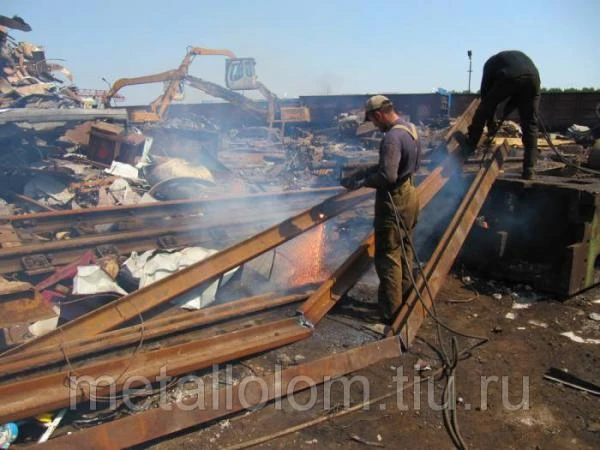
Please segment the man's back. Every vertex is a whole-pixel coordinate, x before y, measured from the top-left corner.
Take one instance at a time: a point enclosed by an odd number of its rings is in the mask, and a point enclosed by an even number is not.
[[[503,51],[489,58],[484,67],[484,72],[488,72],[497,76],[502,75],[508,78],[514,78],[525,75],[538,75],[538,71],[534,63],[527,55],[520,51],[512,50],[507,51]]]

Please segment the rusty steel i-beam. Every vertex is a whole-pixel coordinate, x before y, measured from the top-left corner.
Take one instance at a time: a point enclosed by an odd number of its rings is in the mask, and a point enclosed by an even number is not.
[[[496,179],[508,153],[508,146],[506,142],[496,148],[492,156],[480,170],[471,184],[424,270],[425,278],[421,275],[417,278],[417,291],[413,290],[400,310],[388,334],[400,333],[404,345],[410,346],[414,340],[419,329],[441,286],[461,248],[493,184]],[[425,279],[426,277],[431,297],[426,288]]]
[[[312,329],[302,325],[296,317],[265,322],[262,324],[236,330],[225,335],[218,335],[173,346],[103,361],[76,368],[29,378],[0,386],[0,423],[17,420],[41,413],[69,406],[90,399],[101,398],[113,395],[125,387],[136,387],[142,384],[144,379],[159,382],[160,373],[172,377],[244,357],[304,339],[312,334]]]

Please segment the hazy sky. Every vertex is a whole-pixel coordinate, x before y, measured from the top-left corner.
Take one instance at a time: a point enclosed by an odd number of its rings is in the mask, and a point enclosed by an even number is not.
[[[79,88],[106,88],[102,76],[112,82],[118,78],[144,75],[177,68],[189,45],[211,48],[228,48],[240,56],[256,57],[258,78],[279,96],[295,97],[299,95],[392,92],[402,93],[431,92],[437,87],[460,90],[468,88],[468,49],[473,51],[472,90],[478,90],[483,63],[489,56],[503,49],[520,49],[529,55],[539,68],[543,87],[600,87],[600,0],[533,0],[485,2],[477,1],[382,1],[272,0],[226,1],[180,0],[176,1],[134,0],[45,0],[29,1],[3,0],[1,15],[21,15],[34,29],[28,33],[12,30],[11,35],[18,41],[28,41],[45,47],[47,58],[64,59],[63,64],[72,71]],[[224,85],[225,58],[218,56],[196,57],[190,69],[192,75]],[[161,93],[161,85],[124,88],[127,103],[147,103]],[[185,101],[192,102],[207,98],[188,87]]]

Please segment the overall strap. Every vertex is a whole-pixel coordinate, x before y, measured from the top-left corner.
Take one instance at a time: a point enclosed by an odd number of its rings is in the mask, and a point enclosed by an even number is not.
[[[390,129],[401,129],[405,131],[417,142],[418,138],[417,130],[414,124],[411,123],[406,125],[400,124],[396,124]]]

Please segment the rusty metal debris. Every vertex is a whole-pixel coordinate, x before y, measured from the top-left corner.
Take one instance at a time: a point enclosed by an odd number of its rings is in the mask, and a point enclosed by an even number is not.
[[[239,197],[224,197],[208,200],[188,200],[152,203],[128,206],[52,212],[47,214],[28,214],[5,217],[4,221],[21,235],[32,236],[46,234],[71,233],[71,238],[66,240],[36,241],[15,238],[20,242],[19,246],[0,249],[0,273],[8,273],[26,269],[25,262],[37,255],[43,255],[54,268],[69,263],[87,249],[96,251],[110,245],[116,254],[128,254],[134,251],[143,251],[161,246],[161,240],[170,239],[166,247],[173,247],[212,243],[211,230],[223,230],[252,225],[271,224],[285,217],[285,213],[278,212],[274,206],[281,202],[286,202],[288,212],[298,211],[311,200],[315,201],[332,193],[339,192],[338,187],[276,194],[262,194]],[[120,231],[108,234],[98,233],[95,227],[108,224]],[[228,211],[226,219],[220,211]],[[251,202],[254,208],[247,209]]]
[[[29,322],[54,317],[56,314],[48,305],[43,302],[40,292],[33,287],[29,282],[8,281],[4,278],[0,278],[0,327],[6,327],[10,325]]]
[[[270,350],[320,334],[314,328],[328,326],[322,320],[370,266],[375,248],[370,223],[372,192],[367,189],[341,193],[337,182],[344,172],[376,161],[380,133],[364,122],[359,108],[363,97],[313,98],[282,101],[256,79],[254,58],[239,58],[228,50],[189,48],[178,69],[148,76],[117,80],[109,91],[76,88],[67,68],[49,62],[41,46],[14,42],[5,29],[0,32],[1,47],[0,106],[0,157],[0,273],[7,277],[0,286],[0,320],[8,346],[0,356],[0,421],[18,420],[114,392],[103,386],[82,387],[75,382],[76,377],[113,377],[117,393],[129,376],[155,377],[165,364],[171,377]],[[399,341],[410,346],[501,169],[521,162],[518,152],[509,159],[506,143],[498,147],[488,160],[466,160],[459,148],[478,101],[465,96],[458,119],[450,119],[447,103],[443,122],[453,124],[448,128],[435,125],[437,118],[416,116],[426,155],[417,190],[423,209],[456,180],[481,167],[443,234],[423,271],[432,295],[426,294],[422,277],[391,328],[397,336],[284,370],[283,386],[295,375],[310,375],[317,384],[327,376],[338,376],[401,353]],[[227,411],[151,410],[44,443],[48,448],[78,448],[84,445],[132,446],[245,408],[237,404]],[[597,283],[596,185],[580,191],[568,212],[575,241],[565,242],[568,252],[560,284],[570,293]],[[144,110],[112,108],[111,102],[125,86],[166,81],[164,93]],[[189,75],[189,64],[198,55],[225,55],[226,87]],[[194,312],[175,313],[171,301],[208,284],[215,287],[210,300],[218,303]],[[183,95],[184,84],[228,101],[212,105],[172,105]],[[506,177],[500,182],[530,193],[558,183],[547,177],[544,182],[516,181]],[[475,234],[490,236],[502,221],[484,209]],[[174,261],[195,245],[211,256],[184,268]],[[86,269],[99,277],[108,288],[80,289]],[[135,274],[145,274],[146,266],[163,274],[146,287]],[[499,249],[500,261],[510,247],[510,229],[502,229]],[[23,31],[29,27],[22,19],[0,17],[0,23]],[[258,90],[267,102],[258,102],[241,95],[238,90]],[[278,398],[271,374],[261,378],[269,387],[269,398]],[[239,266],[232,283],[216,282]],[[507,217],[515,202],[506,200]],[[137,261],[144,270],[129,270]],[[553,165],[554,175],[566,169]],[[576,148],[573,158],[584,158]],[[515,137],[514,126],[505,132]],[[166,267],[151,267],[158,260]],[[66,88],[59,77],[72,83]]]
[[[92,335],[109,329],[129,318],[133,319],[141,312],[175,295],[173,288],[183,292],[187,289],[182,284],[187,279],[194,280],[194,286],[244,261],[238,255],[257,254],[304,230],[312,227],[335,214],[370,197],[366,189],[335,196],[323,204],[286,222],[227,251],[218,253],[213,264],[199,263],[198,268],[191,267],[187,271],[194,270],[199,274],[192,277],[184,271],[169,277],[165,287],[157,291],[158,282],[145,289],[153,288],[155,292],[149,304],[148,297],[127,296],[79,319],[74,321],[57,331],[19,347],[18,351],[28,353],[53,343],[63,341],[71,336]],[[190,343],[166,349],[148,352],[139,357],[111,360],[89,366],[78,367],[78,372],[89,376],[111,373],[116,374],[121,371],[154,375],[156,371],[149,358],[164,362],[167,357],[172,374],[182,373],[193,368],[197,369],[216,362],[225,361],[233,357],[227,350],[235,348],[235,353],[238,357],[307,337],[312,331],[312,327],[307,327],[305,320],[285,319],[230,333],[225,346],[221,348],[222,339],[200,341],[206,359],[195,359],[191,356],[194,350]],[[49,390],[50,386],[58,387],[69,371],[61,373],[26,379],[23,386],[12,383],[2,388],[7,396],[4,408],[0,407],[0,417],[7,420],[27,416],[33,413],[60,406],[69,400],[70,388]],[[10,392],[21,392],[25,387],[39,390],[35,403],[15,401],[11,402],[8,396]],[[342,277],[337,280],[338,286],[347,289],[358,274],[353,274],[346,283]],[[180,363],[167,355],[182,354],[184,347],[188,358]],[[327,292],[331,287],[331,282],[326,282],[319,292]],[[438,186],[443,185],[443,180],[439,174],[434,174]],[[308,302],[307,316],[313,318],[310,312],[312,302]],[[214,273],[206,273],[205,268],[213,266]],[[322,317],[324,310],[314,317],[315,322]],[[76,394],[81,401],[86,397],[82,394]],[[14,370],[14,366],[7,365],[7,371]],[[318,293],[317,298],[327,298]],[[430,181],[423,186],[431,186]],[[119,303],[118,312],[114,309]],[[233,345],[237,338],[240,342]],[[159,295],[166,295],[163,300]],[[289,333],[285,331],[289,326]],[[15,354],[14,350],[8,354]]]
[[[402,355],[397,337],[393,337],[299,365],[287,368],[278,374],[271,374],[255,379],[256,383],[250,383],[249,386],[265,386],[266,399],[260,391],[248,393],[248,401],[243,402],[238,392],[239,387],[233,387],[233,392],[227,393],[225,389],[203,395],[204,408],[191,410],[184,405],[192,405],[199,400],[195,395],[184,399],[182,407],[176,404],[168,410],[160,409],[153,409],[87,430],[54,439],[40,446],[39,448],[76,449],[82,446],[101,447],[120,447],[131,446],[183,430],[190,427],[211,421],[274,399],[284,396],[365,368],[381,360],[395,358]],[[308,382],[290,384],[293,379],[300,377]],[[228,402],[227,395],[233,400]]]
[[[155,283],[96,310],[83,317],[39,338],[22,345],[17,351],[43,346],[83,336],[90,336],[108,330],[149,310],[188,291],[203,282],[210,280],[248,260],[265,252],[315,226],[372,197],[371,193],[362,190],[338,195],[247,240],[226,249],[209,258]],[[15,349],[8,351],[13,354]]]
[[[94,337],[72,340],[62,344],[59,350],[53,346],[44,347],[38,350],[31,350],[5,356],[0,360],[0,378],[23,371],[29,371],[47,365],[63,361],[65,354],[73,361],[83,356],[108,349],[138,342],[141,338],[146,339],[151,339],[176,332],[182,332],[189,328],[200,327],[233,318],[305,300],[312,291],[304,293],[277,296],[272,294],[253,297],[237,300],[232,303],[205,308],[191,313],[181,313],[177,315],[150,321],[141,325],[136,325],[102,333]]]

